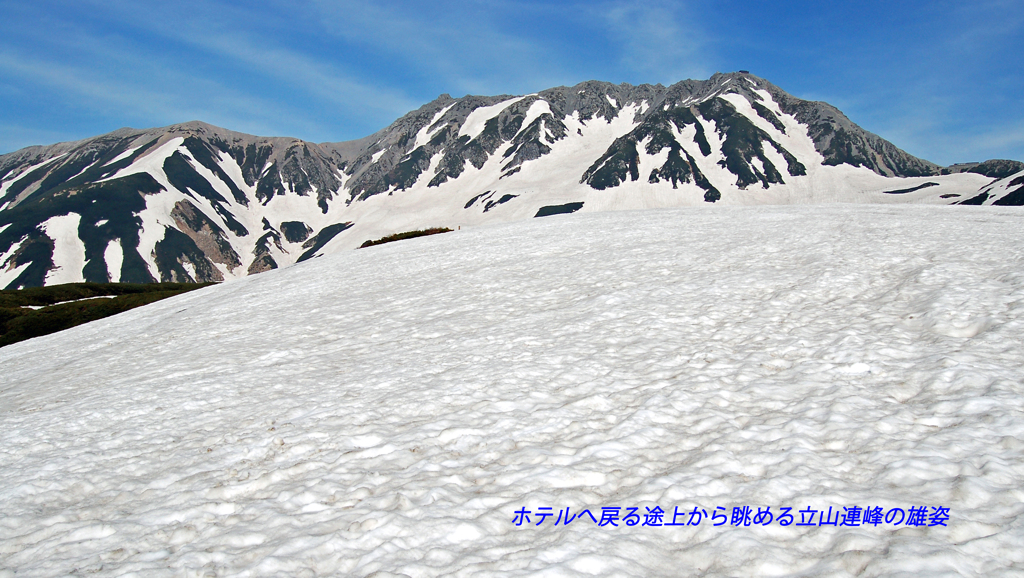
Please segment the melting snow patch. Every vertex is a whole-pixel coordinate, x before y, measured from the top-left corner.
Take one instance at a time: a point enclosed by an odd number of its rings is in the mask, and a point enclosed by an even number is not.
[[[112,164],[116,163],[131,156],[134,152],[141,147],[131,147],[118,155],[103,165],[104,166],[108,166]]]
[[[9,285],[15,281],[32,263],[31,262],[27,262],[20,265],[12,267],[8,269],[0,270],[0,289],[7,289]]]
[[[448,110],[449,110],[457,103],[453,102],[452,104],[438,111],[430,121],[417,132],[414,145],[410,150],[414,150],[428,143],[432,135],[438,130],[440,130],[441,126],[434,128],[432,131],[431,128],[437,121],[441,119]]]
[[[85,281],[82,272],[86,259],[84,242],[80,239],[79,232],[80,215],[76,213],[70,213],[66,215],[52,217],[39,226],[52,240],[54,244],[52,257],[53,267],[46,275],[45,284],[50,285]]]
[[[167,189],[172,189],[163,171],[163,165],[167,158],[177,151],[184,141],[184,137],[176,137],[169,140],[159,147],[137,159],[130,166],[120,169],[117,173],[97,182],[104,182],[139,173],[149,173],[163,186]],[[187,154],[188,150],[182,150],[183,154]]]
[[[121,273],[123,261],[123,251],[120,239],[113,239],[108,244],[104,252],[104,260],[106,264],[110,281],[115,283],[120,282]]]
[[[459,132],[459,136],[469,136],[471,140],[474,139],[485,129],[487,121],[501,113],[503,110],[527,96],[522,96],[497,103],[493,105],[480,107],[474,110],[468,115]]]
[[[63,301],[42,306],[34,306],[30,305],[20,306],[24,308],[36,310],[46,307],[78,302],[95,299],[108,299],[118,297],[115,295],[106,295],[104,296],[96,296],[73,300]]]
[[[520,132],[527,129],[537,118],[544,114],[552,114],[549,103],[541,98],[532,103],[526,114],[522,124]]]

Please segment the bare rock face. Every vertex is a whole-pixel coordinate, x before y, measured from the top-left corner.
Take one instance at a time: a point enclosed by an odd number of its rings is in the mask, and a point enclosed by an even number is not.
[[[979,163],[966,171],[967,172],[979,174],[995,179],[1003,179],[1024,171],[1024,163],[1017,161],[1001,159],[996,159]]]
[[[224,264],[231,270],[241,265],[241,260],[228,241],[220,227],[195,207],[191,202],[185,200],[176,203],[171,215],[181,232],[185,233],[195,244],[197,248],[213,262]]]

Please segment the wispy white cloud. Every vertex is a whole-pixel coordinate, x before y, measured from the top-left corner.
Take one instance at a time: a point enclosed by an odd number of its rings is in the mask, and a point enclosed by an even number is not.
[[[1024,86],[1019,70],[1006,64],[1016,58],[1024,21],[1024,13],[1018,0],[981,0],[969,3],[938,0],[911,22],[900,21],[871,37],[880,41],[845,45],[837,57],[838,64],[823,71],[824,78],[803,77],[802,81],[818,92],[797,94],[802,98],[815,97],[837,106],[857,123],[912,154],[940,164],[980,160],[998,156],[1023,156],[1024,148],[1016,143],[1024,117],[1016,96]],[[905,15],[917,9],[912,5],[896,7]]]
[[[395,2],[364,3],[347,0],[314,0],[311,5],[324,30],[346,42],[371,47],[411,69],[422,71],[423,78],[442,79],[453,93],[466,92],[481,94],[520,93],[588,80],[672,83],[689,77],[709,77],[713,64],[710,45],[699,25],[699,14],[685,3],[656,0],[620,2],[512,2],[505,0],[449,2],[442,11],[435,6]]]
[[[877,31],[861,43],[854,34],[822,51],[820,24],[842,24],[794,7],[761,12],[769,22],[737,21],[734,10],[753,5],[702,0],[454,0],[443,5],[413,1],[310,0],[300,3],[272,0],[252,4],[223,0],[182,0],[172,3],[131,0],[81,0],[73,4],[37,0],[50,8],[0,1],[8,21],[0,21],[0,105],[35,92],[65,106],[67,117],[90,116],[142,127],[198,119],[245,132],[294,136],[317,141],[364,137],[444,91],[454,94],[520,94],[587,80],[670,84],[686,78],[706,78],[716,70],[772,68],[763,74],[800,97],[825,100],[839,107],[855,122],[919,156],[938,162],[980,156],[988,142],[1016,148],[1014,125],[1022,79],[1005,61],[1013,58],[1024,20],[1018,0],[982,0],[970,4],[941,0],[890,44],[874,40],[889,37]],[[770,32],[782,28],[811,31],[791,42]],[[0,132],[25,121],[6,117]],[[956,154],[955,146],[972,147]]]
[[[79,38],[68,42],[89,61],[117,62],[115,66],[102,68],[58,61],[28,54],[13,52],[0,53],[0,69],[7,78],[18,78],[27,85],[44,87],[56,93],[72,107],[87,110],[96,115],[113,115],[130,122],[143,122],[138,128],[149,128],[148,123],[166,124],[197,119],[226,125],[237,130],[270,129],[277,123],[269,119],[272,115],[287,125],[303,125],[303,118],[282,118],[287,113],[259,96],[247,94],[210,79],[189,75],[177,70],[165,68],[150,60],[113,47],[108,43]],[[131,75],[116,72],[125,69],[134,71]]]
[[[326,105],[344,106],[363,114],[396,116],[422,104],[389,85],[363,80],[338,64],[344,62],[344,55],[326,53],[323,57],[285,47],[276,41],[274,32],[281,24],[262,29],[251,21],[254,13],[228,4],[213,2],[181,2],[156,10],[127,2],[96,2],[97,9],[109,11],[110,16],[155,35],[206,52],[214,58],[232,62],[234,67],[240,65],[252,73],[272,77],[289,91],[307,93]],[[301,31],[291,30],[289,35],[282,35],[286,41],[294,41]],[[287,12],[301,11],[301,6],[292,6]],[[295,23],[300,27],[306,24],[301,21]]]
[[[989,125],[964,138],[954,140],[949,143],[950,153],[957,154],[961,161],[986,160],[993,158],[1009,158],[1013,160],[1024,160],[1024,118],[1018,118],[1013,121],[995,126]]]
[[[674,82],[685,77],[706,75],[698,34],[684,24],[682,5],[663,2],[600,3],[493,0],[457,0],[440,9],[434,4],[386,1],[369,3],[346,0],[314,0],[298,3],[270,0],[257,6],[216,0],[157,3],[122,0],[79,0],[73,17],[56,10],[28,11],[18,18],[42,17],[47,21],[17,28],[18,39],[1,40],[0,70],[24,86],[38,86],[74,108],[144,126],[198,118],[241,131],[291,135],[318,140],[357,138],[382,127],[440,93],[519,94],[592,79],[635,82]]]
[[[891,97],[871,99],[852,109],[851,119],[910,153],[941,165],[947,165],[959,162],[981,161],[996,157],[1024,159],[1024,113],[1011,106],[997,109],[985,107],[980,108],[967,97],[952,95],[927,84],[905,86],[898,98]]]
[[[327,104],[376,113],[391,115],[401,114],[422,104],[388,86],[375,85],[360,81],[339,71],[332,64],[295,51],[260,43],[244,34],[234,33],[211,35],[201,34],[179,38],[194,45],[257,69],[277,79],[290,90],[303,91]]]
[[[605,23],[607,34],[619,47],[619,63],[627,69],[637,71],[639,76],[647,76],[658,82],[669,84],[688,78],[707,78],[713,69],[715,62],[707,32],[699,26],[699,16],[692,6],[685,3],[654,0],[635,0],[627,2],[607,2],[596,4],[592,8]]]
[[[949,6],[949,10],[956,15],[957,28],[948,38],[942,41],[951,52],[969,55],[990,51],[993,42],[999,42],[1020,32],[1024,27],[1024,15],[1019,0],[976,0],[968,3],[957,2]]]
[[[217,6],[213,12],[179,12],[177,3],[169,10],[112,2],[89,6],[96,18],[105,19],[104,34],[96,34],[96,23],[81,23],[72,19],[19,30],[21,38],[0,43],[0,75],[14,86],[47,95],[65,111],[116,119],[117,125],[132,124],[141,128],[196,119],[255,134],[295,136],[312,140],[339,140],[362,137],[423,103],[392,87],[356,79],[332,63],[331,54],[322,58],[273,43],[233,12],[234,8]],[[59,35],[48,29],[56,24],[62,28]],[[66,138],[81,137],[70,133]]]
[[[43,129],[11,123],[1,123],[0,128],[0,154],[7,152],[12,152],[26,147],[38,145],[48,145],[61,142],[81,140],[74,135],[58,129]],[[94,136],[91,134],[86,135],[78,135],[78,137]]]
[[[380,58],[408,71],[408,77],[432,80],[431,84],[446,86],[453,93],[493,94],[539,90],[572,76],[563,59],[551,57],[559,53],[550,36],[530,33],[531,24],[542,18],[562,19],[561,8],[553,8],[544,4],[466,1],[449,3],[444,10],[432,5],[414,6],[407,3],[368,3],[343,0],[316,0],[311,3],[310,18],[319,22],[325,33],[373,52]]]

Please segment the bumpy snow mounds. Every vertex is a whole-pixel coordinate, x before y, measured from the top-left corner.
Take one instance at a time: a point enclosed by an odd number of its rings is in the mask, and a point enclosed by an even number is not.
[[[0,351],[0,575],[278,576],[347,575],[467,576],[1018,575],[1024,565],[1024,509],[1024,243],[1019,211],[1000,207],[842,206],[670,210],[568,215],[462,231],[338,254],[191,293]],[[843,511],[843,507],[950,508],[947,525],[747,526],[704,519],[699,526],[599,526],[588,519],[537,525],[539,508],[590,510],[600,519],[604,506],[672,512],[745,506]],[[516,510],[533,511],[530,524],[515,525]]]

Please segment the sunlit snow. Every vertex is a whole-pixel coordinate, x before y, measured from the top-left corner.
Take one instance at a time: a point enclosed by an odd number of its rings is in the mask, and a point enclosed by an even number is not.
[[[428,143],[433,134],[444,125],[435,127],[433,131],[430,130],[430,127],[443,117],[445,113],[453,107],[457,103],[453,102],[453,103],[443,108],[436,113],[429,122],[420,129],[417,133],[414,144],[411,150],[414,150]]]
[[[510,99],[488,106],[479,107],[473,110],[467,117],[459,131],[459,136],[469,136],[471,140],[476,138],[485,129],[487,121],[496,116],[506,108],[530,95],[528,95]]]
[[[1024,325],[1024,233],[1018,208],[832,205],[828,206],[716,207],[558,216],[469,229],[332,255],[189,293],[74,329],[0,348],[0,576],[112,575],[189,576],[479,576],[1014,575],[1024,563]],[[762,526],[702,521],[699,526],[599,525],[583,517],[567,525],[538,520],[537,512],[610,508],[676,511],[744,508],[842,510],[847,507],[949,508],[948,525]],[[533,512],[529,525],[513,522],[521,509]]]
[[[80,215],[75,212],[64,215],[52,217],[40,225],[40,229],[49,237],[53,244],[52,262],[54,267],[46,274],[46,284],[54,284],[71,283],[84,281],[83,270],[86,260],[86,253],[85,246],[79,235]]]
[[[142,147],[138,146],[130,147],[107,162],[102,166],[108,166],[118,162],[129,157]]]
[[[104,252],[104,260],[106,264],[110,282],[120,282],[121,273],[123,262],[123,250],[120,239],[113,239],[108,244]]]

